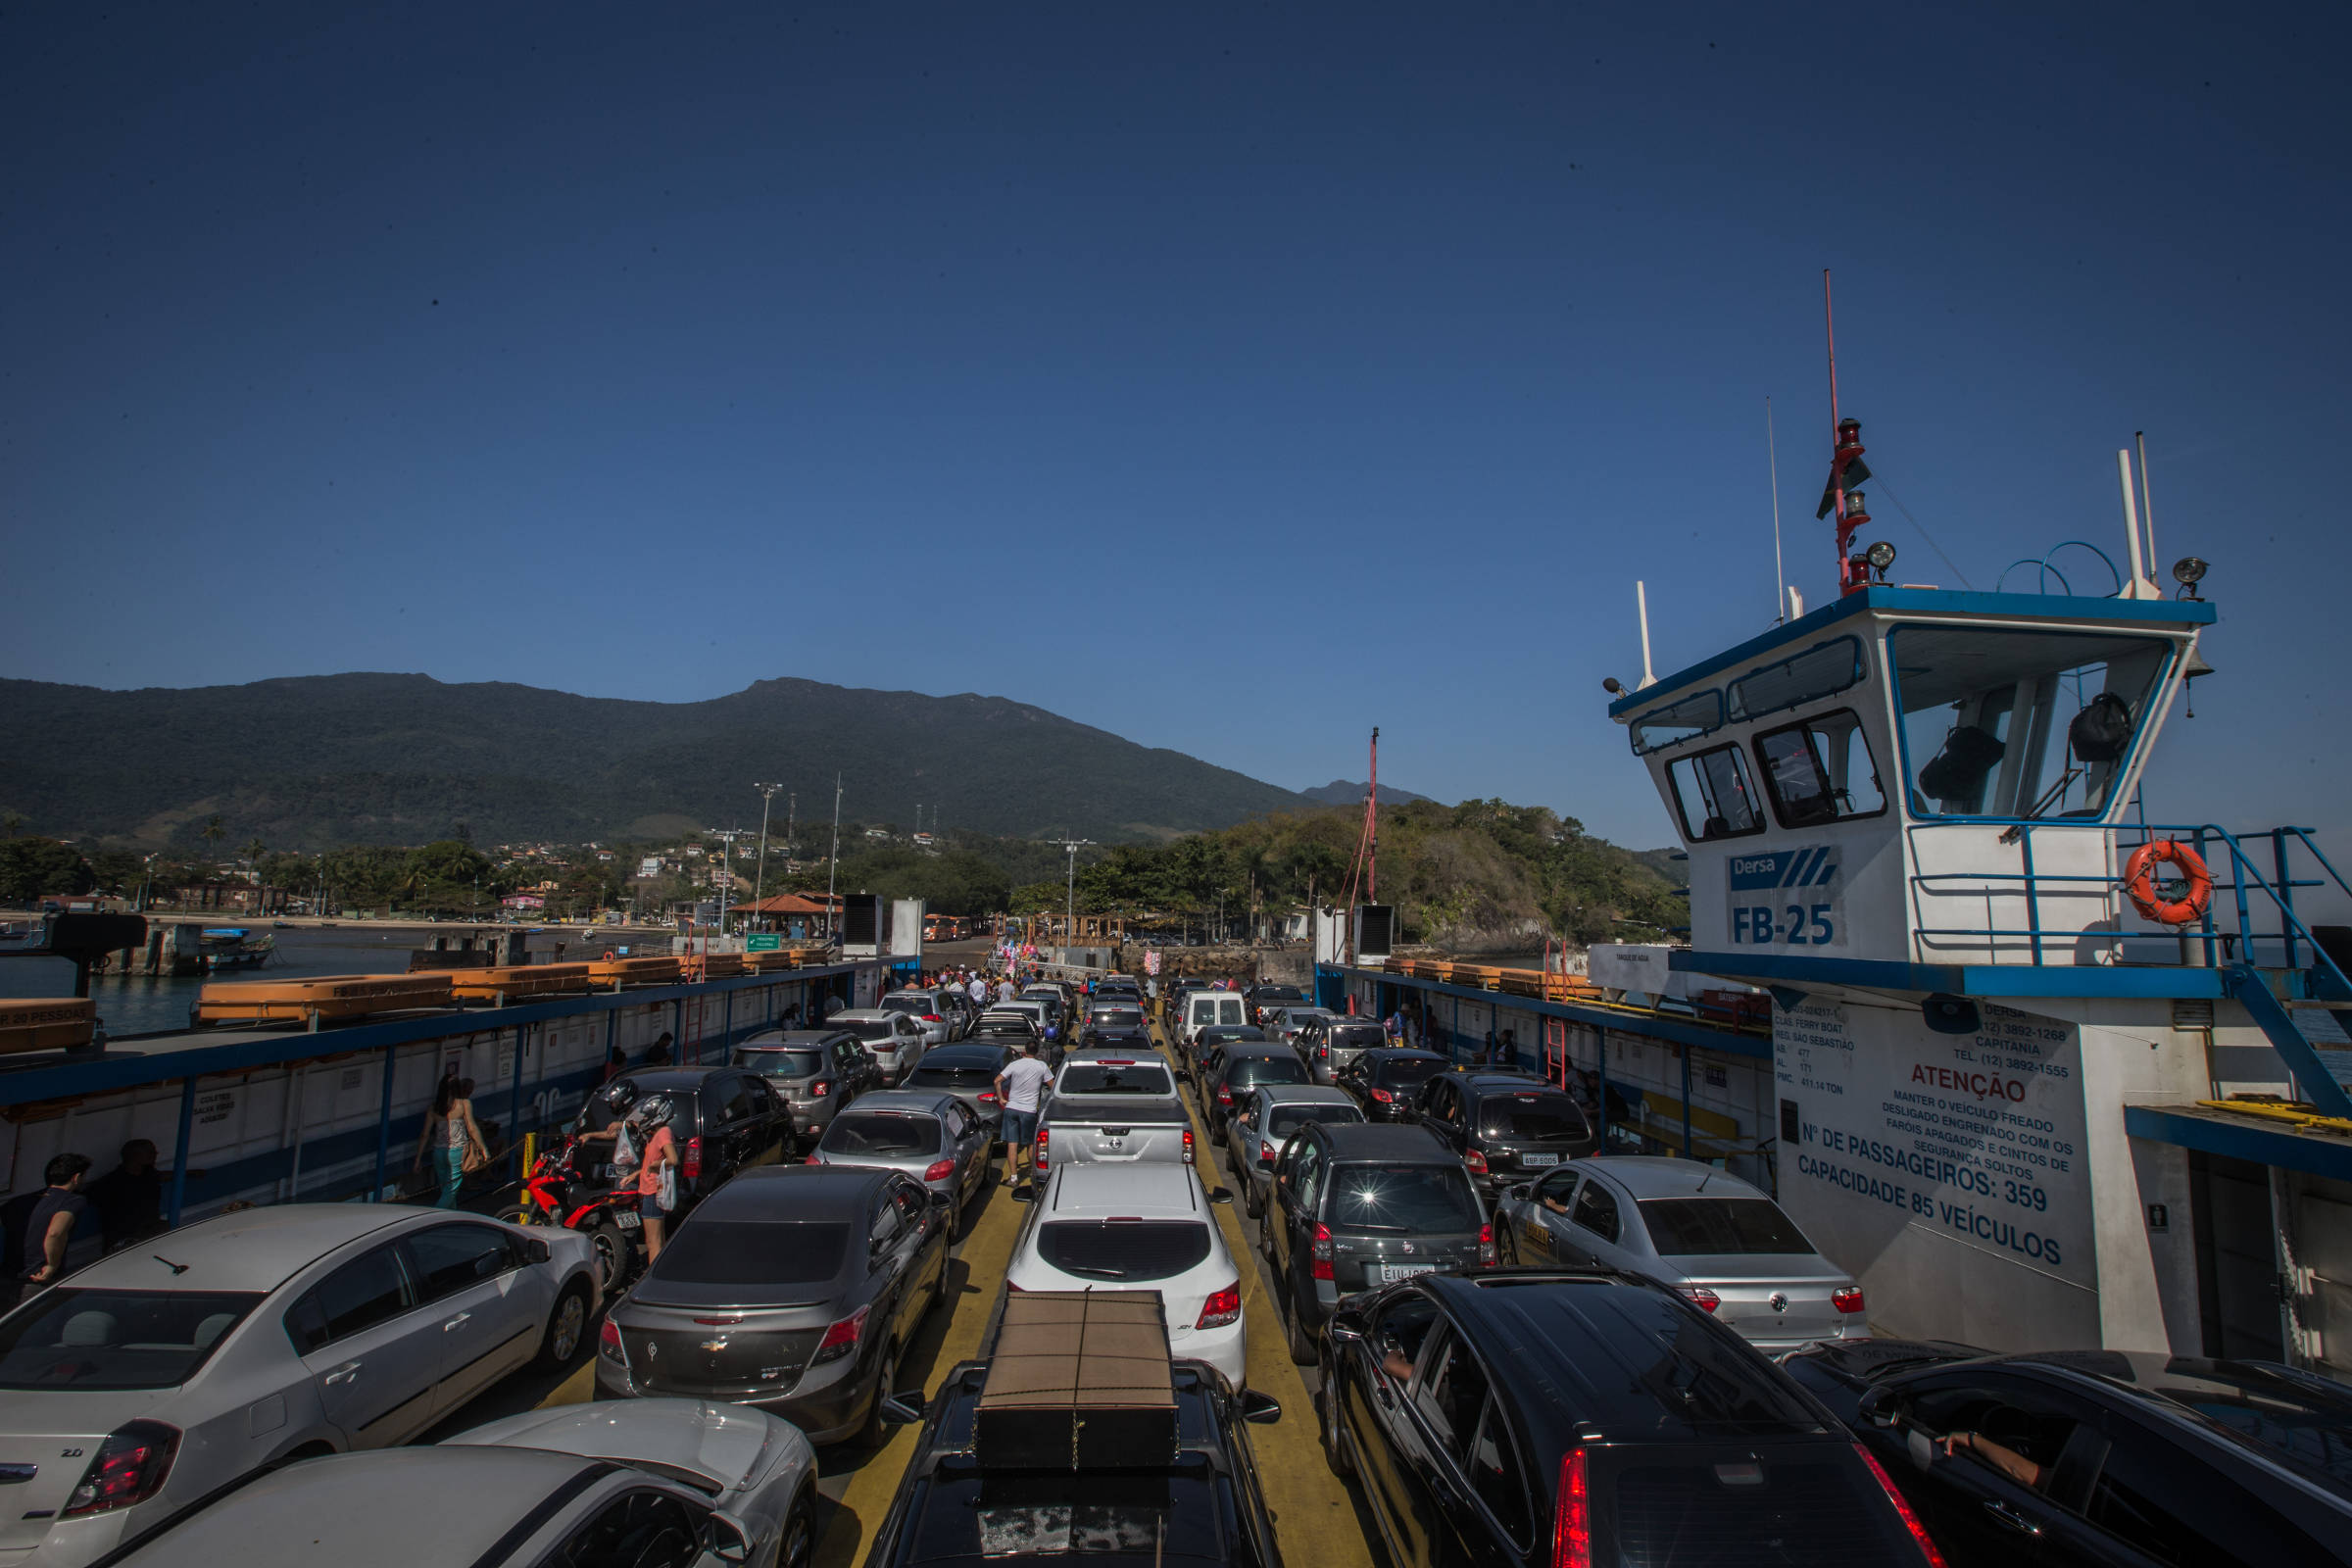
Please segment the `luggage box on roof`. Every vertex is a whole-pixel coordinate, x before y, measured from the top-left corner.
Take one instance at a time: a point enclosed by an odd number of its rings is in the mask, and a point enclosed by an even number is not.
[[[1173,1463],[1179,1437],[1163,1307],[1158,1292],[1008,1294],[975,1417],[974,1446],[979,1464],[989,1470],[1149,1469]]]

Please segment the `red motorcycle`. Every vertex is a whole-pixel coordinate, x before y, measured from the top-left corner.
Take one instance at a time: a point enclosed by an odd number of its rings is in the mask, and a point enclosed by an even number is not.
[[[522,1183],[521,1200],[500,1210],[497,1217],[514,1224],[559,1224],[588,1234],[601,1293],[609,1299],[635,1268],[639,1253],[642,1222],[634,1184],[606,1183],[583,1174],[574,1166],[579,1141],[568,1137],[540,1154]]]

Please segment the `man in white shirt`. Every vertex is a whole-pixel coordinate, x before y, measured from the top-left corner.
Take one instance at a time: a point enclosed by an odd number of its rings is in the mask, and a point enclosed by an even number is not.
[[[995,1086],[1003,1105],[1002,1126],[1006,1148],[1006,1184],[1015,1186],[1030,1164],[1044,1090],[1053,1081],[1053,1070],[1037,1058],[1038,1044],[1034,1039],[1024,1042],[1022,1057],[1004,1068],[997,1077]]]
[[[975,973],[969,979],[965,989],[975,1006],[984,1006],[988,999],[989,989],[984,978]]]
[[[1013,1002],[1018,997],[1013,983],[1008,977],[1000,981],[997,990],[997,1001],[1001,1004]]]

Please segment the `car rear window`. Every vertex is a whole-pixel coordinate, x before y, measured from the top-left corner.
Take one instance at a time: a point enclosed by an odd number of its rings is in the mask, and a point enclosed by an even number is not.
[[[1384,1062],[1374,1071],[1373,1082],[1382,1087],[1415,1087],[1441,1071],[1444,1064],[1438,1061],[1408,1058]]]
[[[1590,1138],[1592,1129],[1579,1104],[1563,1094],[1516,1094],[1488,1101],[1482,1108],[1482,1130],[1486,1136],[1530,1142],[1572,1141]]]
[[[1267,986],[1258,988],[1254,998],[1261,1006],[1289,1003],[1304,1004],[1303,994],[1298,988],[1286,986]]]
[[[918,996],[891,995],[883,998],[879,1004],[884,1010],[920,1016],[925,1013],[936,1010],[931,998]]]
[[[895,1032],[891,1023],[882,1019],[855,1019],[843,1021],[843,1026],[863,1041],[877,1041],[895,1038]]]
[[[1746,1568],[1790,1561],[1837,1563],[1841,1568],[1919,1562],[1919,1553],[1902,1534],[1899,1517],[1857,1457],[1825,1447],[1805,1450],[1802,1455],[1727,1448],[1715,1462],[1627,1464],[1601,1485],[1613,1494],[1617,1548],[1612,1560],[1629,1568]]]
[[[937,1118],[928,1114],[851,1110],[838,1113],[819,1146],[826,1152],[848,1155],[893,1157],[931,1154],[940,1152],[941,1130]]]
[[[1077,1061],[1066,1066],[1054,1086],[1055,1096],[1102,1094],[1141,1095],[1172,1097],[1176,1092],[1165,1064],[1140,1061],[1119,1064],[1098,1061]]]
[[[824,1067],[824,1052],[811,1049],[755,1049],[739,1048],[734,1054],[733,1064],[772,1077],[804,1077],[819,1073]]]
[[[1710,1254],[1811,1254],[1815,1250],[1773,1200],[1761,1198],[1695,1198],[1641,1200],[1637,1206],[1660,1256]]]
[[[914,1087],[948,1090],[987,1088],[1002,1070],[985,1066],[958,1066],[943,1067],[924,1065],[917,1068],[907,1080]]]
[[[1360,1109],[1351,1103],[1315,1103],[1279,1104],[1275,1106],[1270,1117],[1269,1131],[1278,1137],[1307,1123],[1357,1123],[1364,1120]]]
[[[1355,1024],[1328,1026],[1327,1039],[1331,1046],[1351,1049],[1370,1049],[1379,1047],[1385,1038],[1382,1028],[1376,1023],[1360,1023]]]
[[[1095,1024],[1121,1027],[1142,1027],[1144,1020],[1143,1012],[1138,1007],[1107,1007],[1098,1006],[1090,1011],[1090,1021]]]
[[[682,1285],[731,1286],[754,1285],[806,1285],[832,1280],[840,1271],[849,1246],[850,1225],[842,1222],[741,1222],[697,1217],[679,1227],[649,1270],[648,1279]]]
[[[187,1381],[234,1327],[264,1298],[261,1293],[158,1292],[60,1289],[38,1296],[32,1306],[0,1321],[0,1388],[19,1390],[170,1389]]]
[[[1206,1259],[1210,1249],[1208,1226],[1201,1221],[1113,1220],[1100,1221],[1051,1221],[1039,1227],[1038,1248],[1040,1258],[1064,1272],[1086,1278],[1119,1282],[1164,1280],[1185,1273]]]
[[[1228,1086],[1238,1088],[1268,1084],[1304,1084],[1311,1080],[1305,1064],[1293,1056],[1246,1057],[1233,1063],[1225,1076]]]
[[[1337,1165],[1330,1185],[1329,1223],[1336,1229],[1355,1231],[1441,1232],[1476,1231],[1481,1225],[1481,1209],[1460,1165],[1357,1163]]]

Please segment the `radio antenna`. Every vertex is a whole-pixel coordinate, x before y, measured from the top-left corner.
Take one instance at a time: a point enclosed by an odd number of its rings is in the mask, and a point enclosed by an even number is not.
[[[1765,398],[1768,433],[1768,463],[1771,478],[1776,588],[1776,624],[1785,621],[1787,608],[1786,581],[1782,545],[1780,510],[1778,503],[1777,468],[1777,446],[1774,435],[1772,400],[1768,394]]]

